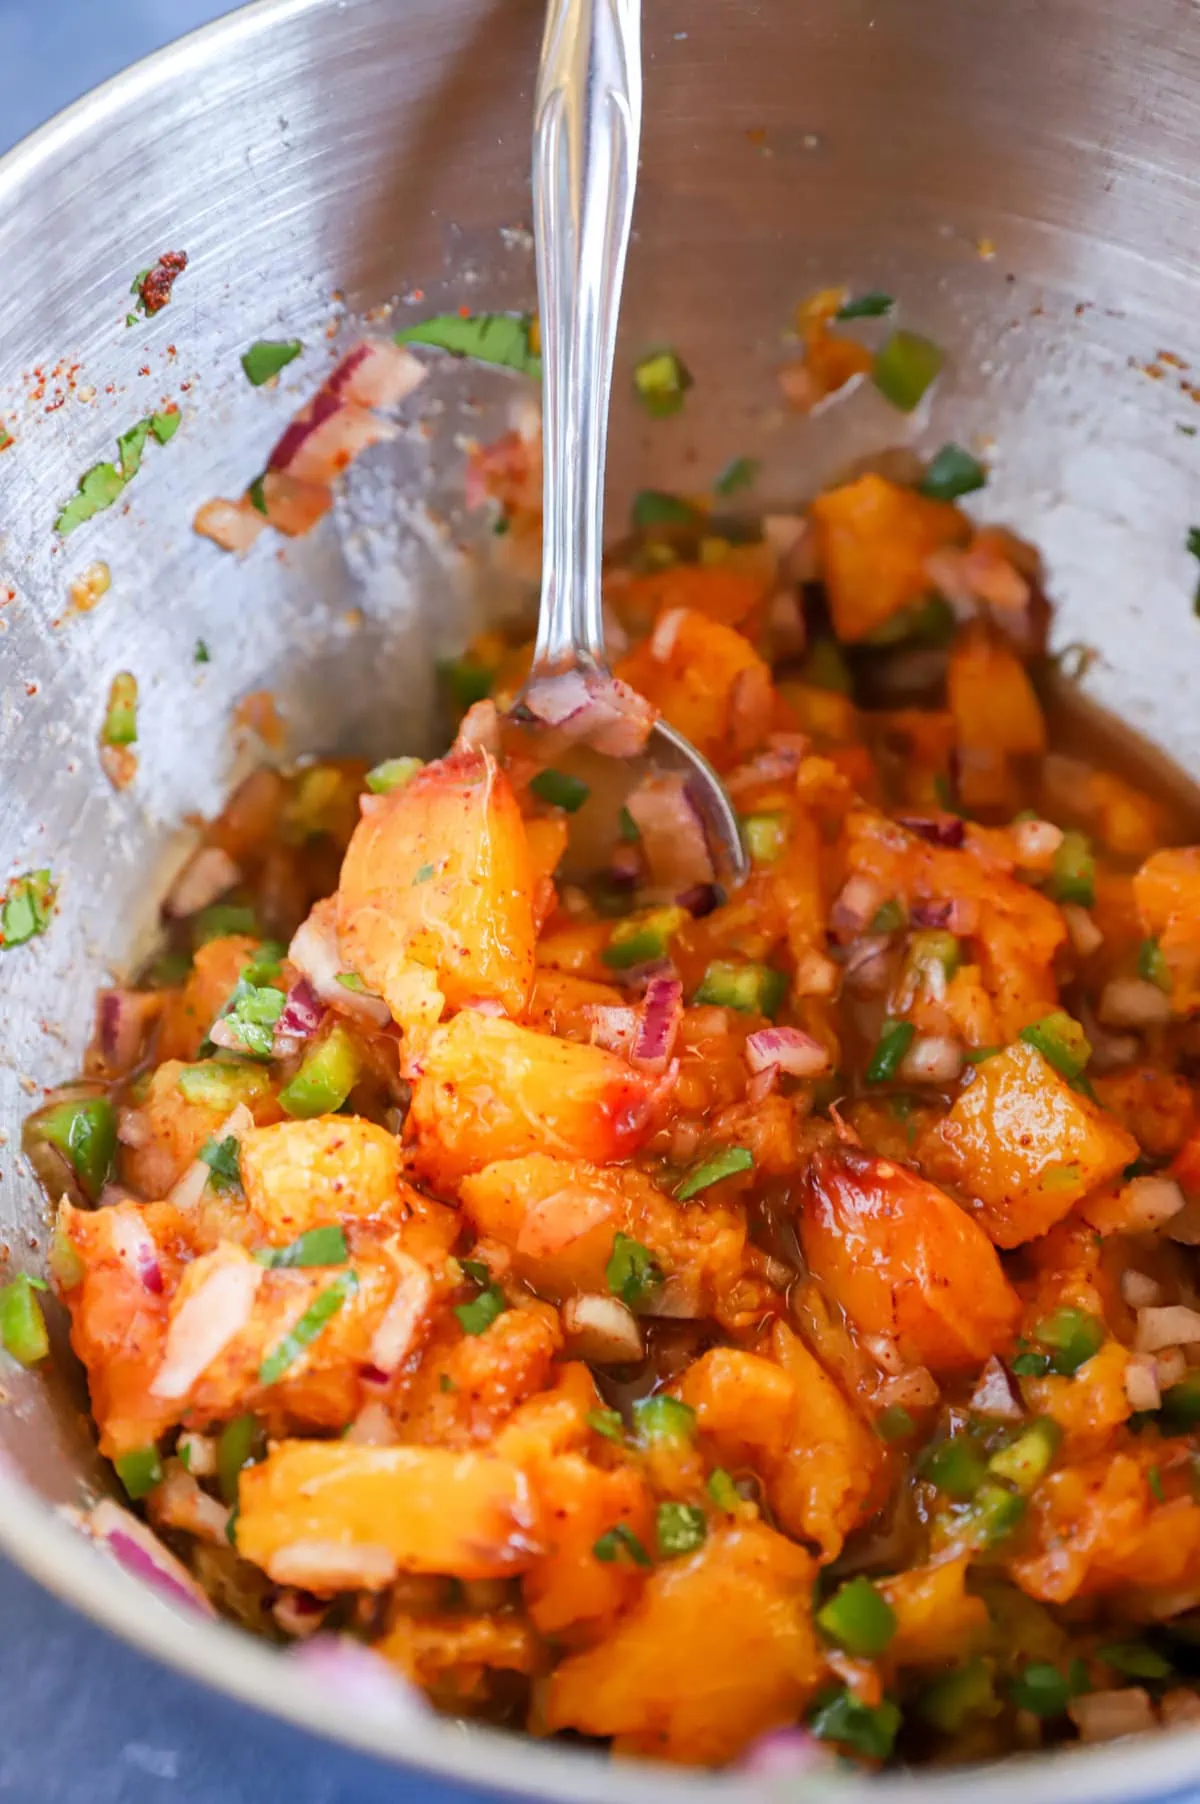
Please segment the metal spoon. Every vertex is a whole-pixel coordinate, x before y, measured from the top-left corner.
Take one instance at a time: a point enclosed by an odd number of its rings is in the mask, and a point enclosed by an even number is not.
[[[532,183],[543,371],[544,430],[543,563],[539,623],[530,681],[571,670],[608,677],[601,595],[602,530],[607,428],[620,297],[633,212],[642,106],[640,0],[549,0],[536,92]],[[688,799],[703,825],[717,874],[725,883],[741,882],[749,869],[734,807],[712,767],[680,734],[660,719],[644,751],[652,770],[684,775]]]

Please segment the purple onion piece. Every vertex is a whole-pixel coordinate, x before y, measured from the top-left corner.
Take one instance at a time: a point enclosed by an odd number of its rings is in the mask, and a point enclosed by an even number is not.
[[[946,815],[937,817],[905,816],[897,817],[897,823],[928,843],[949,848],[958,848],[964,844],[966,823],[960,816]]]
[[[953,901],[946,899],[914,901],[910,911],[911,924],[919,928],[944,929],[949,925],[953,911]]]
[[[317,1031],[327,1011],[308,979],[302,976],[289,989],[283,1008],[274,1028],[274,1051],[279,1058],[297,1049],[295,1043],[308,1039]]]
[[[784,1728],[766,1733],[753,1743],[740,1762],[740,1770],[760,1776],[790,1776],[809,1770],[828,1761],[828,1752],[811,1732],[798,1728]]]
[[[670,1057],[682,1014],[682,984],[676,979],[662,975],[655,975],[648,980],[632,1051],[632,1062],[653,1069],[664,1069]]]
[[[315,1683],[341,1701],[376,1715],[414,1719],[426,1715],[427,1709],[422,1694],[404,1679],[389,1662],[349,1636],[318,1634],[310,1639],[294,1644],[286,1657],[302,1666]]]
[[[704,918],[723,905],[726,899],[724,891],[720,885],[712,882],[694,884],[677,895],[676,900],[677,904],[686,909],[695,918]]]

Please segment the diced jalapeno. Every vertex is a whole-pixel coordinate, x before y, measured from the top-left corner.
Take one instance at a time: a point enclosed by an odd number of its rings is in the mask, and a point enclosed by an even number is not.
[[[636,391],[646,410],[654,417],[663,417],[678,412],[683,406],[685,394],[693,385],[693,379],[674,349],[665,349],[646,356],[637,363],[634,370],[634,380]]]
[[[978,1657],[936,1679],[921,1692],[917,1702],[917,1713],[931,1725],[946,1734],[959,1734],[972,1716],[995,1714],[998,1707],[992,1671],[984,1660]]]
[[[75,1173],[84,1192],[91,1201],[96,1201],[109,1177],[116,1151],[116,1112],[108,1097],[92,1096],[59,1102],[31,1117],[24,1130],[26,1146],[38,1140],[50,1144],[62,1155]]]
[[[1043,1662],[1034,1662],[1029,1664],[1009,1683],[1009,1696],[1017,1707],[1043,1718],[1053,1718],[1064,1713],[1072,1695],[1070,1680],[1054,1665]]]
[[[130,1498],[136,1500],[143,1498],[163,1479],[163,1468],[157,1448],[153,1445],[147,1445],[116,1458],[113,1463],[118,1476]]]
[[[937,1443],[924,1453],[918,1465],[920,1474],[948,1496],[960,1500],[973,1498],[987,1477],[987,1466],[974,1442],[966,1437],[955,1437]]]
[[[862,1575],[847,1581],[817,1612],[816,1621],[824,1634],[852,1655],[872,1659],[885,1650],[896,1631],[896,1618],[892,1607],[873,1583]]]
[[[570,813],[576,812],[587,800],[591,792],[587,783],[569,773],[550,768],[537,773],[530,781],[529,788],[541,801]]]
[[[423,760],[415,757],[406,756],[386,760],[372,768],[366,775],[365,784],[369,793],[382,795],[396,792],[407,786],[423,766]]]
[[[48,1335],[37,1292],[47,1289],[45,1280],[20,1272],[0,1289],[0,1345],[23,1366],[30,1367],[46,1357],[49,1351]]]
[[[1172,986],[1170,970],[1165,957],[1156,939],[1149,938],[1142,941],[1139,948],[1137,970],[1141,978],[1152,983],[1169,994]]]
[[[738,964],[730,961],[718,960],[708,964],[693,999],[696,1004],[710,1004],[773,1018],[784,998],[787,988],[786,974],[764,965],[753,963]]]
[[[776,862],[786,847],[788,823],[784,815],[776,813],[763,813],[742,817],[740,825],[744,841],[752,859],[757,863],[766,864]]]
[[[895,1077],[915,1035],[915,1027],[912,1022],[904,1020],[889,1020],[884,1023],[866,1072],[866,1081],[870,1084],[880,1084],[891,1080]]]
[[[240,1103],[250,1104],[266,1095],[271,1086],[269,1076],[261,1067],[240,1062],[213,1059],[182,1067],[178,1075],[177,1087],[187,1101],[227,1113]]]
[[[823,1740],[833,1741],[864,1757],[882,1761],[890,1756],[901,1721],[901,1711],[890,1698],[875,1706],[864,1704],[845,1686],[822,1695],[810,1713],[808,1721],[813,1734]]]
[[[1048,1471],[1062,1437],[1062,1432],[1057,1423],[1047,1418],[1039,1418],[1031,1423],[1007,1446],[994,1453],[988,1461],[988,1469],[994,1475],[1010,1482],[1021,1492],[1030,1492]]]
[[[1077,1308],[1068,1306],[1039,1321],[1034,1330],[1034,1339],[1049,1352],[1051,1369],[1060,1375],[1071,1376],[1099,1351],[1106,1338],[1105,1325],[1098,1317]]]
[[[693,1551],[704,1543],[707,1533],[707,1520],[703,1508],[676,1501],[668,1501],[659,1503],[656,1514],[656,1536],[659,1553],[665,1558],[678,1557]]]
[[[1022,1029],[1019,1038],[1039,1051],[1051,1066],[1071,1083],[1080,1078],[1091,1056],[1092,1048],[1081,1025],[1064,1011],[1056,1010]]]
[[[255,1461],[262,1439],[259,1421],[253,1414],[241,1414],[225,1424],[219,1437],[216,1451],[218,1482],[221,1498],[231,1508],[237,1502],[240,1475],[243,1469]]]
[[[940,372],[944,362],[944,354],[938,346],[923,336],[898,328],[887,339],[876,355],[872,371],[872,381],[888,401],[900,410],[910,412],[915,409]]]
[[[638,1400],[633,1405],[633,1421],[638,1438],[644,1442],[689,1440],[695,1432],[696,1416],[694,1409],[682,1401],[664,1393]]]
[[[353,1089],[361,1070],[361,1058],[355,1038],[342,1026],[336,1023],[306,1054],[298,1070],[279,1095],[280,1106],[293,1118],[305,1119],[334,1112],[342,1106]]]
[[[940,448],[928,465],[918,486],[922,494],[937,500],[954,501],[964,495],[983,488],[987,481],[987,473],[983,465],[965,449],[953,442],[948,442]]]
[[[614,928],[609,945],[601,952],[601,960],[613,969],[629,969],[667,956],[671,937],[689,918],[687,911],[679,906],[669,906],[621,923]]]
[[[1095,903],[1095,861],[1088,838],[1078,831],[1068,831],[1053,856],[1049,886],[1050,892],[1057,901],[1089,906]]]

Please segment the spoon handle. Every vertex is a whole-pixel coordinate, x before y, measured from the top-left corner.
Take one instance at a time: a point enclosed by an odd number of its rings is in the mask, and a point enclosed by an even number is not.
[[[543,576],[534,668],[605,662],[601,593],[602,518],[607,430],[618,312],[633,210],[642,104],[640,0],[549,0],[542,46],[535,109],[532,186],[543,368],[544,512]]]

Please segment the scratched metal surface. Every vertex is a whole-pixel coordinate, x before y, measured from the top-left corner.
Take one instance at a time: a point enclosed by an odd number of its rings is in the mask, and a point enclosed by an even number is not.
[[[0,467],[0,634],[0,875],[49,860],[63,884],[54,932],[0,968],[0,1235],[21,1263],[36,1263],[45,1240],[42,1205],[12,1145],[30,1090],[73,1069],[98,981],[125,962],[153,912],[145,865],[166,861],[182,814],[214,805],[234,766],[226,725],[232,701],[259,683],[275,688],[299,747],[417,750],[435,735],[430,655],[466,630],[472,587],[435,522],[458,479],[455,435],[499,418],[513,389],[497,377],[431,383],[397,446],[357,466],[334,518],[282,558],[270,541],[236,564],[189,533],[198,501],[240,489],[329,354],[340,307],[367,308],[417,287],[452,304],[528,304],[526,166],[538,0],[269,0],[102,96],[0,170],[0,416],[20,441]],[[1200,463],[1186,372],[1143,373],[1159,349],[1200,364],[1193,286],[1200,141],[1200,11],[1188,0],[810,0],[802,9],[738,0],[656,0],[648,22],[648,119],[622,354],[674,341],[698,378],[683,417],[650,427],[619,405],[612,448],[614,506],[642,484],[699,486],[735,452],[762,456],[768,504],[806,494],[856,454],[898,441],[994,440],[988,515],[1016,522],[1047,551],[1062,636],[1099,646],[1092,687],[1200,773],[1200,723],[1190,702],[1200,665],[1184,545]],[[269,1653],[220,1628],[187,1627],[93,1557],[46,1509],[99,1478],[71,1379],[4,1372],[11,1403],[0,1415],[0,1540],[33,1574],[162,1659],[303,1725],[438,1773],[547,1797],[637,1800],[747,1795],[751,1787],[656,1776],[432,1723],[389,1724],[334,1705]],[[41,1684],[56,1707],[38,1716],[35,1661],[17,1670],[11,1697],[38,1740],[0,1746],[0,1786],[54,1796],[39,1775],[60,1715],[104,1748],[110,1795],[142,1799],[197,1766],[214,1796],[234,1799],[276,1764],[296,1799],[373,1795],[371,1780],[192,1690],[44,1606],[23,1579],[8,1578],[16,1626],[49,1624]],[[837,280],[900,295],[904,322],[947,345],[951,361],[928,412],[905,424],[867,392],[817,422],[783,418],[775,398],[781,333],[800,294]],[[189,4],[87,7],[0,0],[0,62],[8,121],[77,85],[63,47],[75,45],[84,82],[138,49],[128,32],[182,29]],[[1092,1800],[1185,1796],[1200,1770],[1200,1743],[1189,1737],[970,1776],[972,1799]],[[129,501],[56,548],[48,523],[79,477],[139,415],[169,398],[181,401],[185,423],[169,448],[151,447]],[[126,666],[143,684],[142,773],[132,792],[114,799],[96,769],[95,735],[110,674]],[[122,323],[130,274],[164,248],[184,246],[193,262],[167,313],[129,333]],[[240,347],[285,328],[307,347],[277,392],[249,390],[236,367]],[[68,578],[98,556],[112,564],[114,588],[95,614],[59,627]],[[125,1690],[191,1727],[178,1743],[109,1714]],[[935,1774],[869,1788],[878,1799],[960,1797],[966,1782]],[[197,636],[215,648],[203,671],[189,662]],[[94,1686],[103,1704],[90,1723],[78,1700]]]

